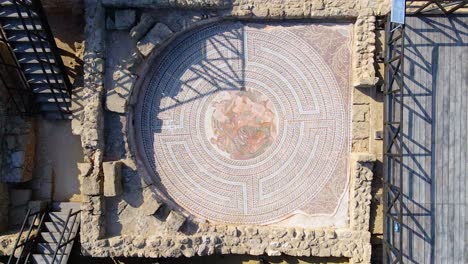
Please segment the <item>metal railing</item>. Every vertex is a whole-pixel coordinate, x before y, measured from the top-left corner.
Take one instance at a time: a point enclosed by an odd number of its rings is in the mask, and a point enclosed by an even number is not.
[[[21,250],[16,258],[16,264],[21,263],[26,263],[31,255],[31,251],[40,232],[47,210],[43,209],[35,212],[31,212],[31,209],[28,209],[27,213],[22,225],[19,233],[8,261],[7,264],[12,264],[14,261],[16,251],[19,249]],[[25,231],[27,224],[30,224],[28,230],[24,240],[22,240],[23,234]],[[36,224],[39,219],[39,222],[36,226]],[[33,217],[31,222],[31,217]]]
[[[384,222],[383,257],[384,263],[404,263],[403,244],[403,234],[404,230],[403,215],[404,204],[403,197],[404,186],[403,159],[403,124],[404,92],[405,86],[404,71],[405,57],[404,53],[405,47],[405,25],[387,21],[385,33],[385,66],[384,89],[385,98],[384,103],[384,179],[383,183],[384,197]],[[467,14],[468,0],[462,1],[430,0],[428,1],[422,0],[416,0],[412,1],[406,1],[406,14],[412,16],[441,15],[446,15],[454,13],[461,14]],[[385,17],[388,21],[389,16]]]
[[[467,12],[468,10],[461,10],[466,8],[468,4],[468,0],[410,0],[406,2],[406,13],[409,15],[417,15],[426,14],[424,15],[433,14],[443,14],[447,15],[456,12]]]
[[[0,41],[3,45],[0,48],[0,82],[6,90],[9,97],[9,101],[11,101],[19,113],[23,114],[35,112],[34,105],[30,103],[33,98],[33,94],[29,87],[27,80],[14,53],[2,28],[0,28]]]
[[[60,105],[59,98],[64,102],[71,98],[72,90],[72,86],[68,77],[67,71],[61,58],[61,51],[56,45],[53,35],[45,15],[41,2],[38,0],[11,0],[13,3],[21,23],[22,27],[32,48],[35,58],[39,64],[41,70],[46,83],[50,90],[57,107],[63,117],[72,110],[68,104],[63,104],[64,110]],[[21,66],[13,52],[14,45],[8,39],[8,37],[3,30],[0,41],[4,42],[9,49],[9,52],[16,63],[13,64],[15,69],[22,70]],[[32,95],[32,90],[28,82],[23,73],[21,73],[22,85],[26,86]],[[27,105],[18,108],[20,113],[25,112],[21,110],[34,108]],[[42,30],[38,29],[37,19],[39,19]],[[49,55],[53,54],[53,62]],[[1,74],[0,78],[3,79]],[[30,24],[28,27],[28,21]]]
[[[384,194],[384,210],[385,220],[384,229],[385,239],[383,240],[384,260],[387,263],[403,263],[402,246],[402,242],[403,210],[403,166],[402,139],[403,123],[404,61],[404,32],[405,28],[404,24],[399,24],[387,21],[386,26],[386,45],[384,88],[385,99],[384,102],[384,169],[385,175],[383,184]]]
[[[73,213],[73,209],[70,209],[65,222],[59,239],[57,243],[57,247],[54,253],[51,263],[55,263],[57,256],[63,247],[65,247],[62,251],[59,258],[57,263],[62,263],[63,256],[65,255],[66,251],[66,246],[73,242],[77,235],[79,226],[74,234],[73,230],[74,231],[75,224],[79,225],[79,221],[77,222],[78,215],[81,213],[81,210],[78,210],[74,212]],[[68,230],[68,235],[66,239],[64,241],[64,237],[67,230]],[[70,219],[73,217],[72,223],[70,227],[68,227],[70,222]],[[72,236],[73,233],[73,238]]]

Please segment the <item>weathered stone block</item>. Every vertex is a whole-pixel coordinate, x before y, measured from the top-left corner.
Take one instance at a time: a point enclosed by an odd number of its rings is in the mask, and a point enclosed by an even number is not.
[[[11,206],[14,207],[18,206],[27,205],[30,200],[31,200],[32,194],[32,190],[30,189],[11,189],[10,192],[10,196]]]
[[[361,122],[368,121],[369,117],[369,105],[353,105],[352,110],[353,111],[352,120],[354,122]]]
[[[304,11],[301,6],[300,8],[289,8],[284,11],[286,16],[293,17],[298,17],[296,18],[303,17],[304,15]]]
[[[124,69],[116,69],[113,75],[112,81],[107,91],[106,104],[107,110],[118,113],[125,113],[127,104],[133,87],[136,80],[136,76],[129,71]]]
[[[107,110],[112,111],[110,112],[122,113],[122,114],[126,112],[126,109],[127,101],[116,93],[114,92],[108,92],[106,99],[106,106]]]
[[[130,34],[130,38],[138,41],[139,40],[154,26],[156,22],[156,18],[154,14],[150,13],[143,13],[141,17],[140,21],[136,26],[131,29]]]
[[[323,0],[315,0],[311,2],[311,9],[314,10],[323,10],[325,6],[324,5]]]
[[[177,231],[181,228],[184,223],[186,219],[186,217],[180,213],[175,211],[171,211],[168,216],[166,220],[166,228],[169,230],[173,231]]]
[[[80,135],[83,133],[82,120],[82,114],[81,110],[74,110],[74,117],[71,121],[72,134],[75,135],[79,136]],[[74,104],[72,104],[72,108],[75,107],[77,107],[78,103]]]
[[[89,175],[91,175],[90,174],[92,170],[92,164],[90,163],[84,162],[86,163],[78,163],[78,168],[81,177],[85,177]]]
[[[85,239],[89,241],[96,241],[100,238],[104,236],[105,229],[103,227],[104,222],[105,218],[104,218],[100,215],[94,215],[89,212],[85,211],[82,212],[81,230],[81,234],[85,234],[86,238]]]
[[[173,32],[166,25],[161,23],[157,23],[137,44],[137,47],[144,57],[148,56],[155,47],[159,46],[171,36]]]
[[[279,18],[284,16],[285,15],[284,10],[282,7],[273,7],[269,9],[269,13],[270,17],[275,18]]]
[[[364,88],[371,88],[375,86],[378,83],[379,79],[380,78],[374,77],[368,77],[366,78],[360,78],[359,81],[358,79],[354,85],[355,87]]]
[[[363,153],[353,153],[351,157],[351,160],[362,163],[373,163],[376,161],[376,157],[373,154],[365,152],[361,152]]]
[[[252,14],[256,17],[267,17],[269,13],[269,12],[268,8],[253,8],[252,10]]]
[[[370,104],[371,98],[370,94],[370,90],[366,88],[355,88],[353,92],[353,104]]]
[[[94,176],[90,176],[86,177],[83,177],[82,186],[82,194],[87,195],[99,195],[101,192],[101,180],[98,178]]]
[[[144,188],[146,189],[143,192],[143,199],[144,201],[141,207],[141,209],[145,215],[154,215],[159,208],[161,207],[162,203],[158,201],[155,194],[148,188]]]
[[[277,250],[268,248],[265,253],[269,256],[281,256],[281,252]]]
[[[121,173],[121,167],[122,163],[118,161],[116,162],[112,161],[114,162],[103,162],[102,167],[103,165],[104,181],[104,196],[109,197],[113,197],[121,194],[122,192]]]
[[[117,9],[115,12],[115,18],[114,22],[116,30],[125,30],[131,28],[134,24],[135,23],[136,11],[132,9]]]
[[[352,125],[352,138],[355,139],[365,139],[369,138],[370,130],[370,126],[369,122],[354,122]]]
[[[100,196],[84,196],[81,206],[82,210],[90,213],[93,215],[104,215],[105,211],[105,201],[107,201]]]
[[[136,76],[131,73],[130,71],[123,69],[117,69],[113,74],[113,80],[111,88],[117,93],[124,98],[128,98],[130,96],[131,92],[132,89],[136,80]]]
[[[352,152],[364,152],[369,150],[369,139],[355,139],[357,140],[352,140]]]

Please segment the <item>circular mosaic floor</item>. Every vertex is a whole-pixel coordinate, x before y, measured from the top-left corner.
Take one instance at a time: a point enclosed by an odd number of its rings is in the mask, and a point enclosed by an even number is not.
[[[343,196],[347,182],[347,156],[349,149],[349,114],[350,26],[323,24],[258,24],[227,22],[209,26],[185,34],[177,39],[159,56],[148,72],[146,81],[139,94],[135,123],[139,156],[144,162],[156,186],[177,204],[194,216],[216,222],[267,224],[287,218],[295,214],[312,215],[333,214]]]

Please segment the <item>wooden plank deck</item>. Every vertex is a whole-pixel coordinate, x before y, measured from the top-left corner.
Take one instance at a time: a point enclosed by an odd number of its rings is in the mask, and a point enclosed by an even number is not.
[[[404,263],[468,263],[468,228],[467,203],[468,195],[467,148],[468,118],[467,114],[468,104],[468,16],[446,16],[419,17],[408,17],[406,21],[405,38],[405,55],[404,74],[405,78],[403,131],[404,205],[404,224],[402,228],[403,242]]]

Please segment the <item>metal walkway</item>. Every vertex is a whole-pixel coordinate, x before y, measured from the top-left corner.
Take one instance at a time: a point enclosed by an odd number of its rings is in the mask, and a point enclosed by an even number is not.
[[[0,0],[0,40],[10,51],[0,55],[0,66],[5,67],[0,75],[0,80],[9,93],[20,113],[32,113],[37,111],[30,109],[31,105],[38,106],[38,110],[46,119],[71,119],[71,85],[58,48],[57,47],[43,9],[40,0]],[[36,104],[32,104],[25,99],[26,95],[31,94]],[[18,75],[17,79],[12,80],[12,75]],[[23,91],[18,88],[24,86]]]
[[[402,152],[402,226],[389,225],[386,229],[394,232],[396,228],[400,234],[403,263],[468,263],[468,214],[467,210],[468,188],[467,158],[468,143],[467,139],[468,127],[468,15],[448,15],[446,16],[425,16],[407,17],[404,38],[404,61],[402,71],[404,80],[401,140]],[[399,177],[398,169],[393,172],[395,177]]]
[[[80,208],[80,203],[66,202],[54,202],[49,206],[36,211],[28,211],[7,264],[14,263],[22,263],[53,264],[58,263],[63,264],[67,263],[72,249],[79,232],[81,211]]]

